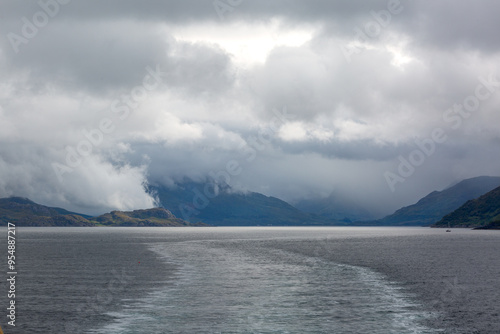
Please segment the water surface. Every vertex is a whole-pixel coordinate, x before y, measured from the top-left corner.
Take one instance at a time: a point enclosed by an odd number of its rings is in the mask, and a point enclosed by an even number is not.
[[[459,310],[465,299],[473,302],[467,270],[457,271],[457,263],[450,254],[468,246],[483,254],[484,265],[497,263],[498,256],[485,256],[497,250],[500,234],[488,234],[481,231],[456,230],[446,234],[441,230],[422,228],[348,228],[344,227],[310,228],[263,227],[219,228],[19,228],[19,273],[19,333],[343,333],[474,333],[473,328],[482,328],[481,333],[493,332],[498,317],[494,312],[484,317],[489,323],[463,325],[453,317],[453,306]],[[489,282],[498,284],[498,276],[491,276]],[[495,268],[485,276],[498,274]]]

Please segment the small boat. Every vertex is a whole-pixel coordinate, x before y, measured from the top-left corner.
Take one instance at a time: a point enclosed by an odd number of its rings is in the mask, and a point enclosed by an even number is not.
[[[446,232],[451,232],[451,230],[447,229]]]

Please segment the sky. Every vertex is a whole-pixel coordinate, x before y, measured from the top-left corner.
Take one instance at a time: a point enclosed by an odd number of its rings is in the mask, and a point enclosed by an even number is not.
[[[0,5],[0,197],[23,195],[39,203],[89,214],[153,207],[156,199],[144,191],[145,183],[174,187],[184,180],[229,182],[236,191],[255,191],[294,203],[302,199],[323,197],[333,193],[364,205],[378,215],[386,214],[463,179],[483,175],[500,176],[500,39],[499,2],[491,0],[466,1],[446,0],[441,1],[219,0],[132,1],[58,0],[23,1],[1,0]]]

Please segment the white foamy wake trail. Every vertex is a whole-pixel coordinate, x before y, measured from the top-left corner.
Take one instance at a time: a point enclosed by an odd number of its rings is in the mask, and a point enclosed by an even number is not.
[[[116,321],[93,333],[143,333],[338,333],[423,334],[438,333],[439,331],[424,327],[421,323],[428,315],[401,289],[374,271],[364,268],[333,263],[322,259],[262,246],[260,242],[249,240],[229,241],[202,241],[174,242],[151,245],[151,249],[166,261],[178,264],[180,268],[173,284],[159,288],[142,300],[139,308],[124,308],[122,312],[114,314]]]

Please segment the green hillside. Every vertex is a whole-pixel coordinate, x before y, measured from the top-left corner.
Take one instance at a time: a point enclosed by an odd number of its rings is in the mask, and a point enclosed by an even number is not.
[[[97,217],[92,217],[78,214],[59,208],[53,208],[38,204],[26,198],[16,197],[0,198],[0,225],[6,226],[8,222],[16,224],[16,226],[207,226],[204,224],[191,224],[174,216],[171,212],[163,208],[155,208],[143,210],[137,210],[128,212],[114,211],[102,215]]]
[[[0,225],[6,226],[8,222],[16,224],[18,226],[94,226],[94,224],[81,215],[67,211],[63,209],[44,206],[36,203],[28,199],[19,197],[12,197],[8,198],[0,198]]]
[[[183,226],[208,226],[204,224],[191,224],[181,219],[177,218],[169,211],[163,208],[152,208],[152,209],[129,211],[131,212],[115,211],[90,219],[98,225],[109,226],[131,226],[135,227],[146,226],[172,227],[174,226],[178,227]]]
[[[432,227],[445,227],[449,226],[454,227],[480,227],[485,226],[492,222],[496,222],[500,221],[500,187],[499,187],[476,199],[470,200],[453,212],[445,216]]]
[[[500,220],[496,220],[489,223],[484,226],[473,228],[476,230],[500,230]]]
[[[444,216],[457,209],[466,202],[482,195],[500,186],[500,177],[492,177],[483,176],[464,180],[442,191],[435,191],[421,199],[415,204],[401,208],[394,213],[379,220],[364,222],[356,222],[360,225],[364,225],[415,226],[427,226],[435,223],[440,220]]]

